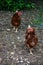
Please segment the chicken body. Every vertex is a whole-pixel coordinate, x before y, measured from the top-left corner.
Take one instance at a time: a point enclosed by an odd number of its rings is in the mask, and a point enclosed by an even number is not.
[[[35,33],[35,29],[31,27],[32,28],[28,28],[26,31],[26,35],[25,40],[26,38],[25,42],[26,40],[26,45],[30,50],[30,54],[34,54],[32,52],[32,48],[33,48],[37,45],[38,41],[38,39]]]
[[[17,33],[17,30],[21,23],[21,19],[20,15],[21,17],[21,12],[17,11],[17,13],[16,11],[12,18],[11,23],[16,31]]]

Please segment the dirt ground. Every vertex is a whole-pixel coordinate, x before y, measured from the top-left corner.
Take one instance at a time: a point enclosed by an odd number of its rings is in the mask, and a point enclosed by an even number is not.
[[[13,12],[8,12],[10,11],[6,12],[8,11],[4,12],[6,11],[0,11],[0,65],[43,65],[43,26],[38,25],[40,26],[38,26],[32,23],[32,19],[35,18],[36,20],[39,16],[40,11],[35,9],[33,12],[33,10],[29,11],[22,11],[23,14],[21,18],[21,24],[17,33],[15,33],[14,29],[13,31],[13,26],[11,25],[11,21],[12,15],[15,13]],[[26,29],[29,24],[31,24],[32,27],[35,27],[37,36],[38,36],[38,42],[37,46],[33,49],[33,55],[31,55],[29,54],[29,50],[25,45],[25,40],[24,42],[25,38],[25,33]],[[43,11],[42,14],[43,16]]]

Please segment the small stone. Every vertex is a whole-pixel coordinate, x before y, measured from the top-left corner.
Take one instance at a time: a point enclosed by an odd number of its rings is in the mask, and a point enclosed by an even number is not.
[[[14,52],[9,53],[12,55],[14,55]]]
[[[19,63],[19,59],[17,58],[16,57],[16,62]]]
[[[13,61],[14,60],[17,58],[13,57]]]
[[[23,60],[27,61],[29,59],[27,58]]]
[[[10,29],[7,29],[7,31],[10,31]]]
[[[27,61],[28,64],[31,62]]]
[[[28,58],[25,58],[25,60],[29,65],[30,61],[28,61]]]
[[[21,37],[17,37],[18,41],[20,38]]]
[[[24,60],[19,61],[22,63],[23,61]]]
[[[14,42],[10,42],[13,44],[14,44]]]

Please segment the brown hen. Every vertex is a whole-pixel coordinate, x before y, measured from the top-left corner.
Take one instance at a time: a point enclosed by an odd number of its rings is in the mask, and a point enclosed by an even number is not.
[[[30,50],[30,54],[33,54],[32,51],[33,48],[37,45],[38,41],[38,39],[35,33],[35,28],[30,27],[30,25],[29,25],[26,31],[26,35],[25,39],[26,45],[29,49]]]
[[[14,25],[14,28],[12,29],[17,30],[14,32],[17,32],[19,25],[20,27],[21,21],[21,17],[22,13],[20,11],[16,11],[12,18],[11,23],[13,27]]]

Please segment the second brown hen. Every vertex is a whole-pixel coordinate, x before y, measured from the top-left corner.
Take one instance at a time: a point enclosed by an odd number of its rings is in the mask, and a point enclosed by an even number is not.
[[[26,45],[29,49],[30,50],[30,54],[33,54],[32,51],[33,48],[37,45],[38,41],[38,39],[35,33],[35,28],[30,27],[30,25],[29,25],[26,31],[26,35],[25,40]]]

